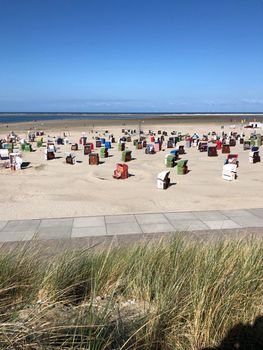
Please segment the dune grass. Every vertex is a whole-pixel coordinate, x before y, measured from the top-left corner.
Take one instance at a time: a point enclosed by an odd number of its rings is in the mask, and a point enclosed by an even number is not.
[[[239,322],[249,322],[262,313],[263,301],[263,241],[227,241],[209,245],[195,242],[188,242],[179,236],[168,240],[161,240],[127,247],[109,248],[100,251],[92,249],[62,252],[59,256],[44,258],[32,245],[10,251],[2,251],[0,257],[0,349],[81,349],[98,350],[102,349],[179,350],[200,349],[218,344],[230,328]]]

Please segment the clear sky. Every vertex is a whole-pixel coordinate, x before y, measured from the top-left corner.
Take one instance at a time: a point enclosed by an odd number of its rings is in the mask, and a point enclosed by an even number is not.
[[[0,111],[109,111],[154,112],[165,111],[169,112],[216,111],[263,111],[263,0],[0,0]]]

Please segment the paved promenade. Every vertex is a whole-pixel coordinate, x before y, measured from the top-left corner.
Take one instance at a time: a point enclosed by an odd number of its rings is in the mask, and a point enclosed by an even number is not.
[[[213,231],[215,233],[221,230],[235,230],[247,228],[263,228],[263,208],[259,209],[234,210],[220,211],[175,212],[168,213],[119,215],[66,218],[31,220],[20,220],[0,221],[0,242],[6,242],[25,241],[34,239],[38,240],[65,239],[87,237],[106,237],[122,235],[141,235],[159,233],[166,233],[191,231],[194,232]]]

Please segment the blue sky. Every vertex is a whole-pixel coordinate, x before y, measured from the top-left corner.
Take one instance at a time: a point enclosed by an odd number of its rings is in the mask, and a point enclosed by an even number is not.
[[[141,112],[244,111],[263,111],[263,0],[78,0],[0,0],[0,111],[74,111]]]

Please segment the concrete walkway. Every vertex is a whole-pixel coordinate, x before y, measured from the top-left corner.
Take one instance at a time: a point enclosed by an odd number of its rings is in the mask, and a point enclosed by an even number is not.
[[[20,220],[0,221],[0,242],[6,242],[25,241],[33,239],[39,240],[64,239],[87,237],[105,237],[129,235],[138,235],[142,236],[146,234],[181,232],[196,232],[211,231],[215,233],[220,230],[234,230],[248,228],[263,228],[263,208],[261,209],[231,210],[219,211],[176,212],[169,213],[118,215],[66,218],[31,220]]]

